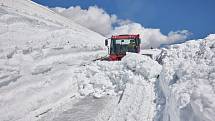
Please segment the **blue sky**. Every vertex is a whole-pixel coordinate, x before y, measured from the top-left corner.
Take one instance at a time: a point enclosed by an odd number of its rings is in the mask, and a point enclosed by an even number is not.
[[[111,14],[115,14],[121,19],[128,19],[141,24],[145,27],[150,28],[159,28],[163,34],[167,34],[171,31],[183,30],[184,29],[188,30],[194,34],[189,37],[193,39],[196,38],[202,38],[206,36],[211,33],[215,33],[215,0],[33,0],[33,1],[46,6],[51,7],[62,7],[67,8],[71,6],[80,6],[84,9],[95,5],[99,7],[104,9],[107,13]]]

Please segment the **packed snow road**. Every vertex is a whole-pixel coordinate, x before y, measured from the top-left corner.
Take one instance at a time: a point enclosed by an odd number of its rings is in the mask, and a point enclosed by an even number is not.
[[[103,109],[105,105],[108,100],[109,99],[105,98],[96,99],[92,97],[85,97],[78,102],[72,106],[72,108],[62,112],[59,116],[53,119],[53,121],[93,121],[93,119],[97,116],[98,112],[102,110]]]

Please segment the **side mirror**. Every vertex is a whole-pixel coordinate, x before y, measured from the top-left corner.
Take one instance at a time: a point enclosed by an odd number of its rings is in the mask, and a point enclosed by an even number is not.
[[[108,46],[108,39],[105,39],[105,46]]]
[[[138,44],[141,44],[141,39],[138,39]]]

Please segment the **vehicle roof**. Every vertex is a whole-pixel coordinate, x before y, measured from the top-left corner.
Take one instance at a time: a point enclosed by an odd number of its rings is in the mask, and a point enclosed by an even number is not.
[[[110,38],[113,39],[134,39],[139,38],[139,34],[135,35],[133,34],[129,34],[131,35],[114,35]]]

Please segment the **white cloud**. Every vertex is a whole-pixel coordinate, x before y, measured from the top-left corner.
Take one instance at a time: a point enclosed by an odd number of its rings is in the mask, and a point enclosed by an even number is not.
[[[133,22],[129,20],[124,20],[118,19],[116,15],[110,15],[102,9],[97,7],[98,6],[92,6],[87,9],[83,9],[79,6],[75,6],[77,7],[71,7],[67,9],[58,7],[56,8],[52,8],[52,11],[53,10],[72,20],[77,23],[81,24],[81,25],[86,27],[105,36],[109,37],[113,34],[140,34],[142,41],[142,48],[147,48],[154,47],[152,48],[158,47],[163,44],[170,44],[175,43],[182,42],[187,39],[187,38],[190,34],[191,33],[186,30],[178,31],[174,32],[172,31],[167,35],[161,34],[160,29],[144,28],[141,24]]]
[[[106,13],[103,9],[99,8],[96,6],[92,6],[85,10],[86,9],[81,9],[80,6],[75,6],[77,7],[71,7],[67,9],[63,8],[58,8],[60,7],[54,8],[51,9],[63,15],[68,18],[72,19],[73,21],[82,25],[92,30],[104,35],[109,34],[109,33],[112,29],[112,24],[113,24],[118,20],[116,15],[110,15]]]
[[[179,31],[173,32],[174,31],[169,32],[168,36],[169,44],[174,43],[176,42],[174,41],[179,42],[181,41],[179,40],[183,41],[186,40],[188,36],[192,34],[192,33],[186,30],[181,30],[183,31]]]

